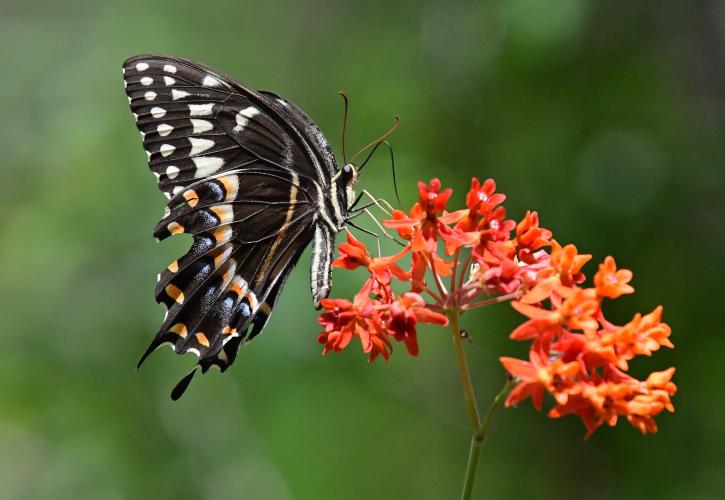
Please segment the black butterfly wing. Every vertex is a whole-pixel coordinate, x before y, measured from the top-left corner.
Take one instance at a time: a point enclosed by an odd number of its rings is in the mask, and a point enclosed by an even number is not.
[[[233,362],[241,342],[260,333],[290,271],[315,233],[315,222],[320,213],[322,194],[337,166],[319,129],[306,129],[298,110],[282,99],[254,91],[215,70],[184,59],[161,56],[137,56],[124,62],[124,78],[128,99],[159,187],[169,199],[166,214],[154,232],[159,239],[182,232],[194,235],[192,249],[160,274],[155,297],[168,308],[165,320],[139,364],[157,347],[169,342],[177,353],[195,352],[203,372],[213,365],[225,370]],[[176,387],[174,397],[181,396],[195,370]]]
[[[283,171],[293,170],[325,187],[336,170],[334,158],[322,152],[329,148],[314,144],[315,138],[307,134],[303,123],[295,123],[284,110],[286,101],[273,99],[246,87],[212,68],[180,58],[162,56],[142,55],[128,59],[124,64],[124,80],[127,96],[149,160],[149,166],[157,178],[160,189],[170,198],[195,181],[228,170],[264,165]]]

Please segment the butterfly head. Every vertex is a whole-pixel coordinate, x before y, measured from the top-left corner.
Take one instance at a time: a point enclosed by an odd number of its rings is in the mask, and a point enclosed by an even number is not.
[[[340,179],[345,189],[347,206],[350,207],[354,203],[355,197],[355,185],[358,179],[358,169],[353,163],[346,163],[341,170]]]

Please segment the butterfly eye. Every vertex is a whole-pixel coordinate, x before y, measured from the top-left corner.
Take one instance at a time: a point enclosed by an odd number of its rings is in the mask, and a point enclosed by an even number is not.
[[[345,164],[342,170],[342,175],[344,179],[345,183],[347,183],[355,177],[355,169],[354,165],[350,164]]]

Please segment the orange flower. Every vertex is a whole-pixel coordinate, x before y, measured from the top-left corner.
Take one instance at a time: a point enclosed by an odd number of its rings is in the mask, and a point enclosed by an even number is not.
[[[550,310],[513,300],[512,305],[517,311],[533,320],[540,320],[549,325],[558,325],[565,328],[590,331],[598,329],[598,323],[595,317],[600,308],[594,289],[577,289],[562,302],[556,304],[555,308]]]
[[[318,321],[326,330],[318,336],[318,342],[326,345],[322,353],[325,354],[330,350],[339,351],[345,348],[352,339],[354,328],[350,328],[346,326],[355,320],[355,314],[352,302],[345,299],[323,299],[320,304],[326,312],[319,316]]]
[[[416,357],[418,353],[418,348],[416,330],[416,326],[419,322],[436,324],[444,326],[448,324],[448,319],[445,315],[431,311],[425,307],[425,301],[419,294],[411,292],[407,292],[390,304],[390,317],[388,321],[387,326],[396,340],[401,341],[405,343],[409,353]]]
[[[486,179],[482,185],[478,179],[474,177],[471,182],[471,186],[469,191],[466,196],[466,203],[470,211],[482,215],[489,213],[499,205],[505,201],[506,195],[499,193],[495,193],[496,187],[496,182],[492,179]]]
[[[411,207],[410,214],[397,210],[392,213],[393,220],[387,220],[383,223],[388,227],[398,229],[400,236],[409,239],[411,235],[411,230],[418,228],[423,231],[423,235],[426,240],[437,238],[437,215],[445,210],[446,204],[452,193],[452,189],[446,189],[441,192],[441,184],[439,179],[433,178],[428,185],[422,182],[418,182],[419,198],[418,202]]]
[[[627,284],[632,273],[617,271],[613,258],[609,258],[600,266],[595,282],[596,288],[580,288],[577,284],[582,278],[581,267],[590,256],[580,256],[573,245],[562,248],[554,243],[551,257],[552,267],[540,270],[520,300],[512,302],[513,307],[529,319],[513,331],[511,338],[517,340],[535,340],[529,352],[532,360],[542,344],[550,345],[550,351],[557,354],[547,362],[545,357],[538,356],[538,374],[572,363],[578,364],[578,372],[568,379],[560,379],[557,387],[545,387],[558,404],[548,413],[552,419],[574,413],[581,418],[589,436],[604,423],[613,427],[622,416],[643,433],[658,431],[654,417],[665,409],[674,411],[670,398],[677,389],[670,379],[675,369],[652,374],[644,383],[627,375],[628,361],[638,355],[650,355],[662,346],[671,347],[669,326],[661,322],[661,306],[645,316],[637,314],[630,323],[621,327],[606,321],[601,309],[601,297],[614,298],[634,290]],[[515,402],[530,394],[541,398],[543,382],[535,387],[529,373],[529,379],[519,377],[524,385],[513,393],[510,402]],[[524,375],[522,361],[515,362],[506,357],[506,369]]]
[[[513,358],[501,357],[500,361],[508,373],[520,381],[516,387],[510,392],[505,403],[507,407],[513,406],[530,396],[537,411],[541,409],[545,393],[550,392],[562,405],[568,401],[568,390],[574,382],[573,378],[579,373],[579,364],[575,362],[565,363],[560,359],[549,362],[548,355],[541,342],[537,342],[530,351],[530,361],[528,362]]]
[[[651,356],[652,352],[657,351],[662,346],[670,348],[675,348],[669,338],[671,331],[670,327],[665,323],[661,322],[663,307],[659,306],[650,313],[644,316],[637,313],[631,321],[622,327],[603,332],[601,339],[602,344],[612,346],[616,349],[619,357],[618,366],[622,369],[627,369],[627,362],[638,355]]]
[[[530,340],[545,336],[550,336],[560,332],[561,330],[558,324],[553,324],[546,320],[541,320],[531,319],[513,330],[509,337],[513,340]]]
[[[435,178],[430,181],[428,185],[422,182],[418,182],[419,200],[418,202],[422,210],[432,216],[445,210],[447,202],[452,193],[452,189],[448,188],[441,192],[441,183],[439,179]]]
[[[463,231],[457,228],[452,228],[445,224],[443,224],[439,229],[439,235],[445,244],[445,251],[448,256],[453,255],[459,248],[472,245],[479,241],[480,237],[480,233],[476,231],[468,232]],[[455,213],[443,215],[447,220],[455,220],[462,212],[453,212]]]
[[[391,214],[393,220],[386,220],[382,223],[387,227],[396,229],[399,236],[405,240],[410,241],[413,237],[416,228],[419,222],[419,219],[410,217],[403,210],[393,210]]]
[[[595,318],[599,310],[599,304],[596,298],[595,290],[591,289],[576,289],[573,293],[564,300],[559,309],[560,321],[566,328],[588,332],[596,331],[599,325]]]
[[[498,242],[487,242],[481,255],[474,252],[475,263],[472,268],[470,278],[472,282],[477,282],[483,291],[490,293],[505,295],[514,293],[521,288],[523,282],[527,279],[525,275],[530,268],[520,266],[515,259],[515,245],[510,241],[500,241]]]
[[[380,313],[381,301],[370,298],[373,294],[384,299],[393,294],[390,290],[381,293],[375,289],[381,285],[372,277],[356,295],[352,303],[343,299],[322,299],[321,304],[325,311],[318,319],[325,331],[318,336],[318,342],[325,345],[322,354],[326,354],[331,350],[335,352],[342,350],[349,344],[353,337],[359,337],[365,353],[369,353],[369,361],[373,361],[378,355],[382,355],[387,361],[391,348],[390,341],[386,338],[383,327],[384,319]]]
[[[538,270],[535,279],[528,282],[526,292],[519,301],[527,304],[534,304],[550,298],[555,291],[560,296],[565,296],[571,293],[571,288],[584,281],[585,277],[581,269],[591,258],[591,254],[579,255],[575,246],[570,244],[563,247],[555,241],[548,242],[543,239],[544,234],[540,240],[534,240],[533,245],[551,244],[552,248],[551,256],[542,260],[538,252],[532,252],[533,249],[524,248],[518,252],[522,261],[532,264],[532,269]],[[532,228],[526,229],[527,225],[533,224],[533,218],[528,212],[526,216],[532,219],[527,223],[522,222],[518,226],[525,231],[522,236],[530,232],[532,237],[538,233]],[[549,266],[544,265],[547,261]]]
[[[543,269],[537,273],[534,279],[529,282],[530,287],[521,298],[519,302],[526,304],[535,304],[547,300],[561,284],[559,276],[553,268],[549,267]]]
[[[341,256],[332,262],[332,267],[341,267],[350,270],[354,270],[360,267],[366,267],[377,280],[385,284],[389,284],[392,276],[401,281],[410,281],[410,273],[405,271],[395,263],[403,257],[410,251],[410,247],[407,246],[397,254],[387,257],[372,258],[364,244],[353,236],[348,229],[347,234],[347,241],[340,244],[338,249]]]
[[[347,241],[340,244],[338,248],[340,256],[332,262],[332,267],[342,267],[350,270],[354,270],[361,266],[368,268],[373,259],[368,254],[366,246],[351,234],[349,230],[346,230],[347,237]]]
[[[405,344],[408,352],[417,357],[418,349],[416,327],[418,323],[429,323],[445,325],[449,322],[446,316],[428,309],[422,297],[417,293],[409,292],[397,297],[390,287],[371,276],[352,302],[342,299],[324,299],[321,304],[325,311],[318,319],[325,331],[318,336],[318,342],[325,345],[323,354],[344,349],[354,337],[359,337],[364,352],[369,354],[369,362],[373,361],[380,355],[387,361],[392,351],[392,345],[390,337]]]
[[[539,227],[539,220],[538,213],[534,211],[527,211],[525,217],[516,225],[516,241],[518,248],[518,254],[522,261],[530,263],[534,252],[539,249],[551,245],[552,232],[546,229]]]
[[[451,188],[441,191],[441,182],[437,179],[432,179],[428,185],[419,181],[419,200],[413,206],[408,214],[399,210],[392,211],[393,219],[382,221],[386,227],[394,228],[402,238],[412,242],[412,248],[414,252],[424,251],[435,254],[439,237],[445,242],[448,255],[452,255],[456,249],[463,245],[470,244],[478,240],[478,233],[469,234],[448,226],[459,221],[466,216],[468,210],[462,210],[451,213],[445,212],[445,206],[452,192]]]
[[[634,288],[628,284],[631,280],[633,276],[632,271],[625,269],[617,270],[615,261],[613,257],[608,256],[600,266],[594,278],[596,288],[598,296],[614,299],[624,294],[630,294],[634,292]]]
[[[468,207],[467,216],[457,223],[456,228],[464,232],[472,232],[478,230],[480,225],[479,216],[484,216],[488,214],[492,211],[505,200],[506,196],[500,193],[495,193],[496,185],[494,179],[487,179],[482,185],[478,179],[474,177],[471,182],[471,186],[466,196],[466,204]]]
[[[643,433],[656,432],[658,428],[653,418],[666,409],[671,412],[675,411],[670,398],[678,389],[670,379],[674,373],[674,367],[664,371],[652,373],[644,383],[613,369],[606,370],[604,378],[596,376],[581,383],[581,390],[568,401],[552,409],[549,414],[553,419],[572,413],[579,414],[588,430],[586,437],[590,436],[596,429],[605,423],[610,426],[616,425],[619,416],[624,416],[635,427]]]
[[[667,370],[650,374],[644,384],[640,388],[640,393],[635,396],[630,402],[628,406],[629,413],[627,417],[630,423],[637,428],[644,434],[657,432],[657,425],[653,418],[664,410],[670,412],[674,412],[674,406],[672,405],[670,396],[674,395],[677,391],[677,387],[671,380],[676,368],[672,367]]]
[[[553,268],[557,271],[562,285],[569,286],[583,282],[585,277],[581,272],[581,268],[591,259],[591,255],[587,254],[578,254],[578,250],[573,244],[569,244],[563,247],[556,241],[552,241],[551,263]]]

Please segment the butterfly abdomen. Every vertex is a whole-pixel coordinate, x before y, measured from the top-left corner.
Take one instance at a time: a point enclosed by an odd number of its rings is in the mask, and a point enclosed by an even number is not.
[[[332,233],[326,225],[317,223],[313,240],[311,260],[310,279],[312,296],[315,308],[320,308],[320,301],[328,296],[331,290],[332,282],[332,269],[331,265],[333,256],[334,243]]]

